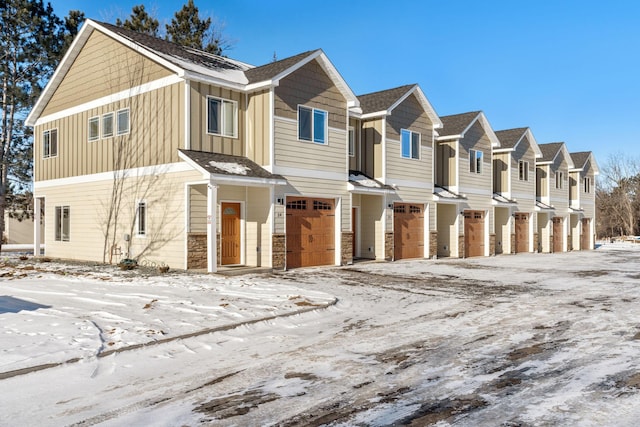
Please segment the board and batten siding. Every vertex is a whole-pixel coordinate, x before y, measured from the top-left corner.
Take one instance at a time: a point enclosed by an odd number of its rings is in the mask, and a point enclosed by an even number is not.
[[[359,119],[349,118],[349,127],[353,128],[354,136],[354,155],[349,157],[349,162],[348,166],[350,170],[355,170],[363,172],[361,159],[362,155],[361,142],[361,123]]]
[[[94,30],[41,114],[42,117],[97,99],[172,75],[171,71],[102,33],[98,30]]]
[[[458,166],[456,160],[457,141],[442,141],[436,143],[435,152],[436,157],[434,161],[435,165],[435,185],[447,188],[459,185],[458,184]]]
[[[118,229],[111,235],[115,237],[115,246],[121,248],[123,254],[120,258],[124,258],[127,244],[123,236],[128,233],[131,237],[131,248],[130,257],[140,257],[158,264],[163,263],[173,268],[185,269],[185,182],[201,178],[198,172],[180,172],[160,175],[157,179],[149,180],[152,176],[141,178],[130,178],[125,181],[125,188],[130,189],[123,194]],[[45,198],[45,227],[44,242],[46,246],[46,255],[58,258],[103,262],[104,234],[108,205],[106,194],[110,194],[113,183],[111,180],[100,181],[41,188],[37,189],[37,196]],[[70,242],[55,241],[55,206],[70,206]],[[143,198],[147,204],[147,237],[136,237],[134,217],[137,202]]]
[[[237,156],[244,156],[244,142],[245,126],[244,122],[246,113],[245,96],[239,92],[199,82],[190,82],[190,115],[191,119],[190,128],[190,150],[218,153]],[[208,96],[236,102],[237,106],[237,130],[236,137],[225,137],[218,135],[207,134],[207,98]]]
[[[145,166],[152,166],[178,162],[178,151],[184,138],[184,116],[183,112],[184,94],[183,83],[177,83],[116,102],[51,121],[35,127],[34,134],[34,181],[40,181],[106,172],[116,169],[126,169]],[[88,134],[89,118],[102,116],[107,113],[114,113],[114,136],[91,141]],[[42,158],[42,148],[43,131],[57,129],[58,141],[58,152],[56,157]],[[122,109],[129,109],[130,132],[119,137],[116,132],[116,112]],[[116,144],[122,148],[124,155],[121,163],[114,159],[114,148]]]
[[[536,167],[536,197],[542,199],[543,203],[546,199],[548,202],[549,188],[549,165],[541,165]]]
[[[266,166],[271,164],[270,129],[270,120],[272,116],[270,113],[271,103],[271,90],[265,90],[260,92],[254,93],[249,95],[246,115],[246,157],[260,165]]]
[[[347,129],[347,104],[346,99],[320,65],[317,60],[313,60],[303,66],[281,80],[279,84],[274,90],[275,99],[274,100],[275,116],[287,118],[297,121],[298,109],[299,105],[320,109],[328,112],[328,124],[330,128]]]
[[[509,165],[511,153],[493,153],[493,191],[497,193],[504,193],[509,191],[508,180],[509,169]],[[517,163],[516,165],[516,171],[517,169]]]
[[[364,173],[369,176],[378,179],[383,177],[382,150],[382,141],[383,117],[378,119],[366,120],[362,123],[362,128],[361,135],[362,141],[361,145],[362,149],[361,162],[362,168]]]

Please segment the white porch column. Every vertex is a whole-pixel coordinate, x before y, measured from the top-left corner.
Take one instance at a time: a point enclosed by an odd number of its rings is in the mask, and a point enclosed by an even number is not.
[[[207,186],[207,266],[208,272],[213,273],[217,272],[217,192],[218,188],[212,181]]]
[[[42,239],[41,232],[41,198],[35,196],[34,201],[34,246],[33,250],[34,252],[34,256],[40,256],[41,252],[41,237]]]

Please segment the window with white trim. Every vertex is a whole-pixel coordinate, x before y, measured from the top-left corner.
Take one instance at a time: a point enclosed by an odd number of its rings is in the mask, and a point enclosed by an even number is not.
[[[58,134],[57,129],[51,129],[49,130],[43,131],[42,148],[42,157],[47,158],[56,157],[58,153]]]
[[[351,157],[355,156],[355,132],[354,127],[350,126],[349,125],[348,132],[348,155]]]
[[[420,151],[420,133],[404,129],[401,129],[401,156],[404,158],[419,159]]]
[[[89,127],[89,131],[88,140],[91,141],[95,141],[99,139],[100,135],[100,116],[95,116],[97,117],[93,117],[89,118],[88,127]]]
[[[520,160],[519,163],[519,180],[522,181],[529,181],[529,162],[527,161]]]
[[[130,129],[130,116],[129,109],[122,109],[117,111],[117,135],[123,135],[129,133]]]
[[[136,226],[137,236],[146,236],[147,226],[147,210],[146,201],[142,200],[137,202],[136,213]]]
[[[114,121],[114,113],[112,112],[110,113],[104,114],[102,117],[102,138],[112,137],[114,133],[114,127],[113,129]]]
[[[237,133],[237,102],[213,97],[207,97],[207,133],[210,134],[236,138]]]
[[[70,206],[55,206],[55,241],[70,241]]]
[[[298,136],[299,140],[317,142],[315,143],[326,144],[327,140],[328,118],[328,112],[323,110],[301,106],[298,106]]]
[[[482,170],[483,152],[478,150],[471,149],[469,152],[469,172],[474,173],[481,174]]]
[[[559,171],[558,170],[555,174],[555,188],[558,189],[563,189],[564,185],[563,183],[564,179],[564,175],[563,172]]]
[[[591,191],[591,181],[590,177],[584,177],[583,180],[583,191],[586,193],[590,193]]]

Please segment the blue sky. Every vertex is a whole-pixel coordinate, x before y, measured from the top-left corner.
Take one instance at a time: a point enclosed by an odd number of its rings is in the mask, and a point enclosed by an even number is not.
[[[223,0],[211,1],[195,0],[201,13],[214,15],[225,25],[224,34],[235,42],[227,56],[256,65],[270,62],[275,52],[279,59],[308,50],[322,48],[357,95],[411,83],[419,84],[440,116],[482,109],[495,130],[529,126],[539,143],[565,141],[570,151],[593,151],[602,166],[611,154],[622,152],[636,157],[640,108],[640,1],[530,1],[324,0],[313,6],[295,1]],[[143,3],[164,24],[187,2],[175,0],[88,2],[84,0],[52,0],[56,15],[63,16],[71,9],[83,10],[88,17],[109,22],[126,18],[134,5]]]

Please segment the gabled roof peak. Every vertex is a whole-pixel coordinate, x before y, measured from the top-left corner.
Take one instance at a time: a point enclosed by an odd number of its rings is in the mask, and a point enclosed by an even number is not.
[[[463,138],[465,134],[472,126],[476,121],[480,121],[481,124],[487,135],[491,141],[492,147],[496,148],[500,147],[500,143],[483,112],[479,110],[440,117],[443,124],[443,129],[438,131],[439,135],[438,140],[457,139]]]

